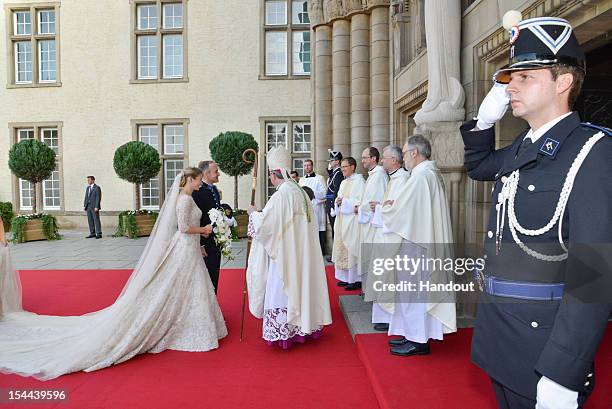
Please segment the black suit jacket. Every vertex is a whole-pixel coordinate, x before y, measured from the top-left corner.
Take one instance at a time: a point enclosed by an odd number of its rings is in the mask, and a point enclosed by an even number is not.
[[[89,185],[86,189],[84,201],[84,209],[86,210],[90,207],[94,208],[101,209],[100,204],[101,206],[101,190],[99,186],[94,183],[91,187],[91,191],[89,195],[87,193],[89,189]]]
[[[213,208],[220,208],[220,203],[215,202],[214,194],[209,190],[204,182],[198,191],[193,191],[192,196],[196,204],[202,212],[202,216],[200,222],[201,227],[211,224],[210,218],[208,214],[209,210]],[[212,248],[218,248],[214,240],[213,233],[208,238],[200,237],[201,245],[205,246],[207,249]],[[217,197],[220,197],[217,187],[213,185],[213,189],[217,192]]]
[[[472,345],[472,360],[492,377],[517,392],[533,399],[536,395],[536,385],[542,375],[570,389],[589,395],[594,383],[593,362],[595,354],[606,328],[611,310],[610,297],[612,222],[612,138],[606,135],[596,143],[577,173],[563,218],[562,237],[569,250],[568,257],[565,261],[543,261],[529,255],[517,245],[509,229],[507,210],[499,254],[495,252],[496,208],[491,209],[484,246],[486,257],[485,274],[508,280],[547,283],[566,283],[562,301],[525,301],[508,303],[508,299],[485,294],[479,305]],[[470,177],[477,180],[496,181],[491,195],[495,206],[505,178],[519,168],[519,178],[514,207],[518,223],[526,229],[539,229],[547,224],[553,217],[568,170],[583,146],[598,130],[581,123],[577,113],[572,113],[551,128],[517,158],[516,154],[526,132],[522,133],[511,145],[495,150],[495,130],[472,131],[476,121],[469,121],[460,128],[465,146],[465,166]],[[563,253],[558,240],[558,223],[547,232],[536,236],[524,235],[517,231],[519,239],[529,247],[543,254],[555,255]]]

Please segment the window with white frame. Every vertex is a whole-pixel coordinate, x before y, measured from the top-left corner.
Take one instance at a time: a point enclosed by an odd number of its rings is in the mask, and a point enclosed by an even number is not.
[[[59,80],[58,65],[58,43],[57,39],[58,27],[57,17],[58,7],[51,8],[47,6],[23,4],[10,9],[12,23],[9,28],[10,54],[10,63],[9,68],[11,85],[24,86],[34,86],[44,84],[49,85],[58,84]]]
[[[162,204],[166,194],[170,189],[175,178],[185,166],[185,143],[186,121],[166,121],[157,123],[146,123],[136,124],[138,141],[139,140],[154,147],[159,152],[162,163],[162,168],[159,175],[148,182],[140,186],[141,207],[145,209],[158,210]]]
[[[280,121],[272,120],[265,122],[266,142],[266,152],[275,147],[283,146],[290,151],[292,158],[292,170],[296,170],[301,178],[304,174],[304,161],[312,157],[312,149],[311,126],[310,122],[289,119]],[[275,191],[274,186],[267,180],[267,197],[269,198]]]
[[[37,200],[37,209],[42,207],[43,211],[56,210],[61,210],[62,206],[62,198],[61,164],[62,158],[60,146],[60,138],[58,126],[37,125],[23,126],[13,127],[16,143],[28,139],[36,139],[42,142],[52,149],[56,154],[56,167],[50,178],[43,181],[37,189],[37,199],[34,198],[34,190],[32,185],[29,181],[18,179],[19,205],[20,210],[28,211],[33,209],[34,200]]]
[[[136,52],[135,71],[135,80],[176,80],[185,78],[185,68],[186,58],[184,44],[186,36],[185,15],[186,0],[171,2],[163,0],[152,1],[138,0],[134,2],[135,12],[135,23],[134,32]]]
[[[311,71],[311,53],[310,22],[308,14],[308,2],[291,0],[265,0],[264,15],[264,42],[265,46],[264,63],[264,71],[266,76],[300,76],[309,75]]]

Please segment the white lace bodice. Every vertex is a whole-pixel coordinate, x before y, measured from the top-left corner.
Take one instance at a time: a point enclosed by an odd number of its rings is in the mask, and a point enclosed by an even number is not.
[[[202,213],[191,196],[184,194],[180,194],[177,203],[176,208],[178,223],[178,231],[185,234],[189,228],[199,226]],[[197,235],[193,235],[191,236],[197,237]]]

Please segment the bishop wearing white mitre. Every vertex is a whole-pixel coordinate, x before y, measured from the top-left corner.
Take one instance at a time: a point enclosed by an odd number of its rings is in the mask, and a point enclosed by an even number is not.
[[[254,206],[249,207],[249,233],[253,239],[247,272],[247,281],[249,293],[249,308],[252,314],[258,318],[263,318],[263,338],[270,345],[278,344],[281,348],[286,349],[296,342],[303,342],[308,338],[319,338],[322,334],[323,326],[331,324],[331,311],[323,257],[320,250],[318,240],[318,228],[313,215],[313,207],[304,190],[288,176],[292,158],[285,147],[275,147],[266,155],[270,180],[276,191],[270,198],[262,211],[257,211]]]

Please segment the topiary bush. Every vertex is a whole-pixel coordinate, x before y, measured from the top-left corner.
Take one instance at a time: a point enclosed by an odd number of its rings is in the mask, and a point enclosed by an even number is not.
[[[252,135],[247,133],[235,131],[227,131],[213,138],[209,145],[212,159],[218,164],[220,170],[234,178],[234,208],[238,209],[238,177],[247,174],[252,170],[253,164],[244,162],[242,155],[246,149],[254,149],[258,152],[258,145]]]
[[[121,146],[116,150],[114,155],[113,166],[116,173],[120,178],[134,184],[136,189],[135,202],[135,211],[140,211],[140,185],[147,182],[158,175],[161,168],[161,163],[158,151],[149,145],[139,141],[132,141]]]
[[[13,219],[14,215],[12,204],[11,202],[0,202],[0,218],[2,221],[4,226],[4,230],[6,231],[10,231],[11,229],[11,220]]]
[[[56,167],[55,159],[56,155],[54,151],[45,144],[34,139],[26,139],[15,144],[9,151],[9,167],[14,174],[19,178],[31,182],[33,189],[33,205],[32,214],[37,214],[37,184],[51,177]]]

